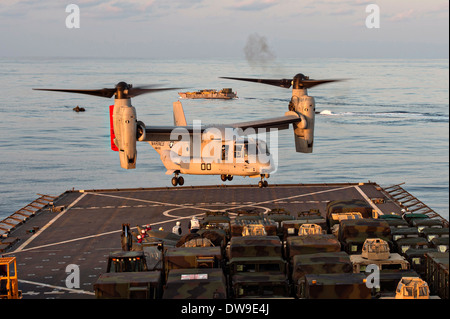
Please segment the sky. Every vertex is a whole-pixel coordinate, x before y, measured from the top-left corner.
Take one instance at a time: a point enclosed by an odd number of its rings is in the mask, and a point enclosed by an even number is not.
[[[38,56],[47,57],[123,57],[150,58],[241,58],[245,56],[245,48],[251,39],[256,37],[263,40],[272,57],[281,58],[308,58],[312,57],[343,58],[449,58],[449,0],[443,0],[225,0],[67,0],[0,0],[0,57]],[[66,12],[66,7],[72,3],[79,7],[80,28],[67,28],[66,21],[71,12]],[[379,9],[379,28],[367,28],[366,19],[372,12],[366,12],[366,6],[376,4]]]

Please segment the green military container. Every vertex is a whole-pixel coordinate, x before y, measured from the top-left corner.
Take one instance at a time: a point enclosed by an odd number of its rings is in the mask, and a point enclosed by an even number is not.
[[[431,247],[435,247],[440,252],[448,252],[449,248],[449,237],[436,237],[432,239],[430,243],[431,245]]]
[[[172,269],[169,273],[162,297],[164,299],[228,299],[226,280],[222,269],[214,268],[208,268],[198,269],[193,268],[189,269]]]
[[[379,218],[380,220],[384,220],[388,223],[391,228],[391,230],[396,228],[400,229],[401,228],[406,228],[410,227],[407,221],[404,220],[399,216],[398,215],[399,219],[389,219],[381,218],[386,215],[380,215]]]
[[[448,241],[449,235],[449,228],[426,228],[425,230],[424,228],[421,234],[423,237],[427,239],[427,241],[431,242],[432,239],[441,237],[443,238],[447,238]]]
[[[240,237],[232,237],[227,248],[227,256],[230,260],[234,258],[241,257],[282,257],[282,243],[278,237],[279,236],[242,236]]]
[[[161,271],[146,271],[144,272],[131,272],[109,273],[101,274],[94,285],[94,290],[96,298],[101,299],[157,299],[161,297],[162,287],[162,280]]]
[[[417,228],[420,234],[421,232],[422,234],[423,230],[430,228],[443,228],[443,226],[444,226],[442,221],[438,219],[433,219],[430,218],[426,219],[413,219],[411,222],[412,227],[417,227]]]
[[[404,255],[410,249],[419,249],[428,248],[431,246],[424,237],[416,237],[414,238],[402,238],[394,242],[394,251],[398,252],[399,254]]]
[[[307,274],[341,273],[353,273],[353,268],[349,256],[346,252],[340,251],[338,252],[330,252],[298,255],[296,255],[292,258],[292,275],[291,277],[293,282],[297,287],[298,280]]]
[[[282,222],[289,220],[293,220],[296,218],[290,214],[290,213],[283,209],[272,209],[271,211],[266,214],[267,218],[274,221],[277,225],[277,235],[281,238],[283,237],[283,233]]]
[[[449,299],[449,252],[427,252],[425,255],[426,265],[426,269],[425,278],[430,288],[431,293],[437,295],[443,299]]]
[[[166,249],[164,256],[164,260],[166,276],[173,269],[202,268],[221,268],[222,266],[223,257],[221,248],[213,246],[214,247],[184,247],[170,248]]]
[[[424,214],[416,213],[406,213],[402,215],[402,218],[408,222],[411,227],[413,226],[413,222],[416,220],[425,220],[430,219],[430,217]]]
[[[371,299],[371,289],[368,288],[366,284],[366,278],[365,274],[347,273],[341,274],[309,274],[305,275],[299,284],[299,288],[297,292],[297,297],[303,299]]]
[[[361,253],[363,244],[367,238],[379,238],[387,242],[388,242],[391,252],[393,247],[391,239],[391,230],[388,223],[384,220],[365,218],[364,219],[342,220],[339,227],[338,238],[342,246],[343,250],[350,254],[357,254]]]
[[[363,218],[373,218],[373,210],[372,206],[368,204],[365,200],[359,199],[352,199],[350,200],[339,200],[331,201],[327,203],[326,212],[326,218],[328,225],[328,229],[331,229],[334,225],[339,223],[338,215],[348,213],[360,213]]]
[[[392,228],[391,226],[391,237],[393,242],[394,242],[402,238],[410,238],[419,237],[419,233],[417,228],[415,227],[396,228]]]
[[[291,260],[295,255],[310,254],[318,253],[323,252],[336,252],[341,251],[341,245],[335,236],[330,234],[316,234],[314,235],[300,236],[296,236],[288,237],[285,248],[285,255],[287,260]]]
[[[379,216],[378,218],[383,220],[390,221],[404,221],[401,215],[396,214],[392,213],[390,214],[384,214]]]
[[[272,272],[268,271],[266,272],[262,272],[240,273],[233,275],[231,280],[232,298],[286,298],[290,297],[290,287],[289,282],[285,275],[279,272]]]
[[[410,264],[412,269],[414,269],[420,276],[424,276],[426,272],[426,259],[425,255],[426,253],[437,252],[437,248],[427,248],[417,249],[409,248],[405,253],[405,257],[408,261]]]
[[[278,236],[245,236],[241,237],[232,237],[227,248],[228,268],[231,275],[240,272],[252,272],[277,271],[284,274],[286,271],[286,262],[282,257],[282,244]]]

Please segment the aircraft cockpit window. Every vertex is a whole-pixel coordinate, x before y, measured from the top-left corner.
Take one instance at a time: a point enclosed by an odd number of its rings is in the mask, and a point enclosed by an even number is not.
[[[241,158],[243,153],[242,154],[243,146],[244,145],[235,145],[235,149],[234,156],[236,158]]]
[[[222,145],[222,161],[227,161],[228,159],[228,155],[229,145]]]
[[[265,142],[261,141],[260,140],[257,144],[257,154],[261,154],[270,155],[270,153],[269,148]]]

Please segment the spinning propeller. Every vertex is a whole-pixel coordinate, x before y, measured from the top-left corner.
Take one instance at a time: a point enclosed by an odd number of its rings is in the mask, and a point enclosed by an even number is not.
[[[125,82],[120,82],[113,88],[106,88],[94,90],[88,90],[66,89],[34,89],[32,90],[53,91],[83,94],[92,95],[100,97],[110,98],[115,96],[115,99],[121,99],[132,98],[140,95],[162,91],[169,90],[180,89],[178,88],[157,88],[153,85],[150,85],[138,87],[133,87],[132,85]]]
[[[220,78],[236,80],[253,82],[266,84],[285,88],[289,88],[293,85],[293,89],[305,89],[313,87],[322,84],[332,82],[343,81],[338,79],[315,80],[309,79],[309,77],[300,73],[295,75],[293,79],[261,79],[247,78],[225,77]]]

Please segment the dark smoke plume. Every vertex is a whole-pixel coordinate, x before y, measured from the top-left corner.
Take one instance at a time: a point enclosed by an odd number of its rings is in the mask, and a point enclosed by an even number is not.
[[[275,54],[272,51],[269,47],[267,40],[264,36],[260,36],[256,33],[249,36],[245,47],[244,48],[245,55],[248,62],[250,66],[254,67],[255,66],[260,66],[264,67],[274,62],[276,58]]]

